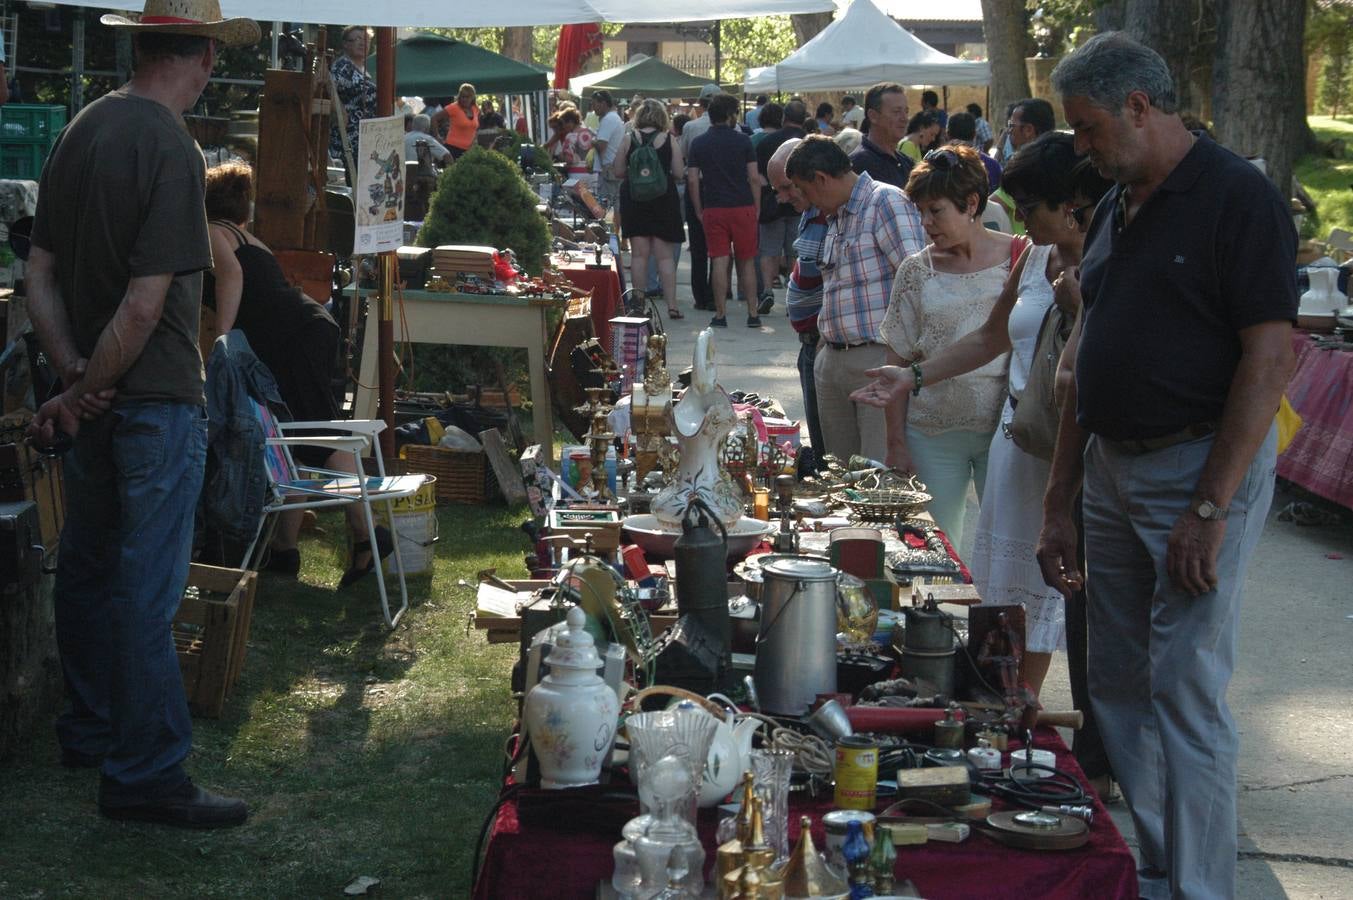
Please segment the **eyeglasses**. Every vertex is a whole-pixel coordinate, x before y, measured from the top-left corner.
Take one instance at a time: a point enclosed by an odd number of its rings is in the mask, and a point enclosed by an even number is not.
[[[1086,217],[1087,212],[1092,212],[1098,204],[1093,203],[1073,208],[1071,213],[1078,226],[1084,226],[1087,220]]]
[[[1014,208],[1017,215],[1021,220],[1027,220],[1043,202],[1037,199],[1014,200]]]
[[[962,167],[962,159],[954,150],[947,148],[940,148],[927,152],[922,160],[934,168],[947,170]]]

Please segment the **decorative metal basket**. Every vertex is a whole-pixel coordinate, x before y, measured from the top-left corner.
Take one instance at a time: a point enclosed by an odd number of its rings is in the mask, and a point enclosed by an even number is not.
[[[932,499],[931,495],[923,491],[895,488],[850,488],[834,494],[833,499],[849,508],[852,518],[858,521],[873,523],[891,523],[900,517],[910,517],[921,513]]]

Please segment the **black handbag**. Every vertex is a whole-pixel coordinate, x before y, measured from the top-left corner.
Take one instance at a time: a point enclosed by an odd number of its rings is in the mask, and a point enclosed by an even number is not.
[[[1012,419],[1005,429],[1006,434],[1021,450],[1045,460],[1051,460],[1056,442],[1060,418],[1060,409],[1054,397],[1058,365],[1074,323],[1055,303],[1049,307],[1040,327],[1026,384],[1019,397],[1010,394],[1014,411]]]

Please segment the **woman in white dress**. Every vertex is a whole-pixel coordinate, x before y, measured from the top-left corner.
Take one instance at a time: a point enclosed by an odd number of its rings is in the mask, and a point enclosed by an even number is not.
[[[1053,287],[1063,271],[1078,266],[1090,214],[1109,184],[1083,159],[1076,156],[1071,135],[1050,132],[1020,150],[1004,171],[1001,185],[1013,198],[1033,245],[1024,251],[984,324],[926,359],[923,366],[883,368],[870,372],[877,379],[851,397],[859,402],[885,407],[911,395],[920,379],[922,397],[935,384],[982,368],[1009,351],[1008,387],[1000,416],[1003,426],[1013,418],[1012,396],[1019,397],[1027,378],[1038,333],[1047,310],[1055,301],[1074,316],[1079,304],[1079,295]],[[1045,585],[1034,553],[1042,518],[1042,500],[1050,464],[1019,449],[999,428],[991,439],[987,460],[987,485],[969,565],[985,605],[1023,604],[1026,610],[1026,643],[1021,675],[1035,692],[1040,691],[1053,652],[1065,646],[1065,615],[1061,593]]]

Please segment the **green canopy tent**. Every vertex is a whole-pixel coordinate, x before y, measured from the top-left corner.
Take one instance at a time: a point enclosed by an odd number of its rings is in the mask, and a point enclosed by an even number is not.
[[[523,94],[546,91],[548,87],[547,75],[534,66],[513,60],[478,46],[433,34],[420,33],[396,43],[395,91],[400,96],[444,97],[454,96],[462,83],[471,83],[479,94]],[[375,55],[368,62],[368,70],[375,71]]]
[[[665,63],[655,57],[649,57],[613,71],[602,79],[589,82],[586,75],[571,80],[571,86],[578,85],[577,91],[586,97],[596,90],[605,89],[617,97],[627,98],[634,94],[662,98],[685,97],[696,97],[709,79],[690,74]]]

